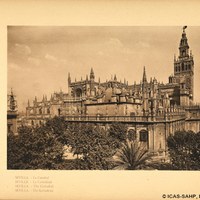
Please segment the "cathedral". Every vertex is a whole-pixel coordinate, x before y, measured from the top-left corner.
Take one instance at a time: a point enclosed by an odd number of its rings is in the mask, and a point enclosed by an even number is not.
[[[106,124],[116,122],[120,122],[129,124],[129,130],[138,136],[138,140],[142,141],[147,143],[148,148],[152,151],[166,152],[166,138],[171,134],[178,130],[192,130],[196,132],[200,131],[200,107],[194,104],[193,100],[194,96],[194,59],[189,47],[186,31],[187,26],[184,26],[179,46],[179,55],[174,57],[174,70],[173,75],[169,76],[169,81],[165,84],[161,83],[155,78],[148,79],[147,72],[144,66],[140,83],[135,82],[130,86],[125,79],[123,82],[118,80],[116,75],[112,76],[110,80],[103,82],[95,79],[95,72],[92,67],[88,76],[78,81],[73,82],[69,72],[67,81],[68,93],[62,91],[53,93],[49,100],[45,95],[40,102],[35,96],[32,106],[28,100],[25,121],[26,125],[34,126],[43,124],[46,120],[55,116],[64,116],[67,122],[95,123]]]
[[[156,78],[151,78],[148,81],[145,66],[143,73],[141,81],[139,84],[128,85],[125,79],[123,82],[118,80],[116,74],[108,81],[102,83],[100,80],[96,80],[93,68],[91,68],[90,74],[86,76],[85,80],[82,80],[73,82],[69,72],[68,77],[68,94],[62,92],[62,91],[52,94],[49,100],[44,95],[42,101],[38,101],[36,96],[32,106],[29,101],[26,109],[27,117],[33,119],[32,124],[41,123],[46,118],[52,117],[56,115],[68,116],[79,115],[88,115],[93,116],[98,114],[100,116],[156,116],[170,111],[174,111],[185,107],[193,105],[193,97],[194,65],[193,56],[189,48],[188,42],[184,26],[179,48],[179,56],[174,58],[174,75],[171,75],[167,84],[160,83]]]

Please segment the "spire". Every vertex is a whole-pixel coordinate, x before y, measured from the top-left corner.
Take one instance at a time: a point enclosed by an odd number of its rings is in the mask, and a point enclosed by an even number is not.
[[[142,82],[145,83],[147,82],[146,73],[145,67],[144,65],[143,73],[143,77]]]
[[[98,81],[99,83],[100,85],[100,76]]]
[[[88,75],[86,75],[86,81],[88,81]]]
[[[28,98],[28,107],[30,107],[30,103]]]
[[[71,82],[70,72],[69,74],[68,72],[68,84],[72,83]]]
[[[35,95],[35,102],[37,102],[37,97]]]
[[[94,72],[92,67],[91,69],[90,76],[91,77],[89,78],[94,80],[95,78]]]
[[[117,78],[115,73],[114,77],[114,81],[117,81]]]

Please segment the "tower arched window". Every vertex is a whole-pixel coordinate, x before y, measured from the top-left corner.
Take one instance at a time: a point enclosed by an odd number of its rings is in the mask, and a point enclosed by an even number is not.
[[[189,63],[188,68],[189,71],[191,69],[191,65]]]
[[[185,56],[186,55],[186,51],[184,49],[182,52],[182,56]]]
[[[184,63],[182,63],[182,71],[184,71]]]
[[[58,108],[58,116],[62,115],[61,114],[61,110],[62,109]]]

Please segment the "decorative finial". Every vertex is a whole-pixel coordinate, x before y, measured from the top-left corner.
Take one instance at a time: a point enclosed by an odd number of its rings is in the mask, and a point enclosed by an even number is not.
[[[188,27],[187,26],[183,26],[183,31],[186,31],[184,30]]]

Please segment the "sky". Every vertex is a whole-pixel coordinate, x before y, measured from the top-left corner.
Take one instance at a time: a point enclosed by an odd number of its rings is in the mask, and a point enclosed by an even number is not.
[[[24,111],[28,101],[32,102],[35,97],[40,101],[45,94],[49,98],[54,91],[62,91],[67,93],[67,81],[69,71],[73,82],[75,80],[85,79],[86,75],[90,73],[91,66],[93,67],[96,81],[100,78],[101,82],[111,79],[111,75],[116,74],[118,80],[126,78],[129,84],[133,84],[135,80],[138,84],[142,78],[143,68],[145,66],[148,81],[152,77],[156,77],[159,82],[168,83],[168,76],[173,75],[173,68],[174,54],[178,55],[178,49],[183,27],[177,26],[166,26],[162,27],[154,26],[95,26],[26,26],[9,26],[7,31],[8,37],[8,50],[7,54],[8,62],[8,80],[7,89],[9,94],[12,87],[17,99],[19,111]],[[189,45],[194,57],[195,68],[194,77],[194,96],[195,102],[200,102],[200,91],[198,87],[200,83],[200,27],[189,26],[186,30]]]

